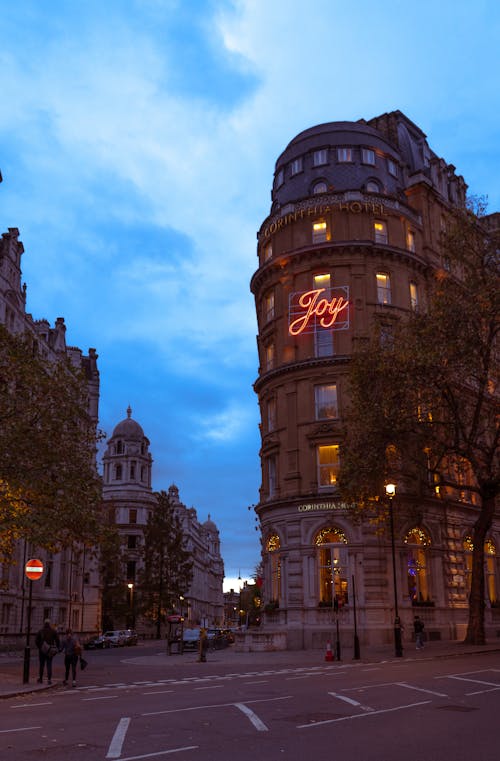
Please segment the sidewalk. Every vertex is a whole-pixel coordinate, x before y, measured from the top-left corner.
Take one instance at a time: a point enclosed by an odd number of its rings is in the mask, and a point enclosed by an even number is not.
[[[134,661],[138,664],[155,666],[157,677],[160,669],[166,669],[170,672],[182,670],[181,679],[188,667],[190,672],[202,667],[204,673],[228,665],[241,668],[245,667],[255,671],[290,667],[295,668],[325,665],[325,654],[320,650],[260,652],[238,652],[233,645],[225,649],[209,652],[207,658],[207,663],[202,665],[197,663],[197,654],[191,651],[181,655],[168,656],[165,651],[165,645],[163,641],[154,640],[139,644],[141,652],[139,655],[136,648],[127,648],[121,651],[122,660]],[[60,659],[54,665],[54,677],[51,685],[38,684],[38,657],[35,650],[30,662],[30,679],[28,684],[23,684],[23,654],[15,655],[0,655],[0,699],[49,690],[61,686],[61,675],[62,667]],[[482,653],[500,652],[500,640],[480,646],[471,646],[455,641],[426,643],[424,650],[415,651],[414,643],[404,643],[403,661],[454,657]],[[397,660],[392,645],[374,647],[361,647],[360,663],[380,663]],[[354,663],[352,647],[343,647],[340,662],[335,660],[331,665]],[[144,648],[148,649],[152,653],[144,653]],[[93,656],[89,653],[90,661]]]

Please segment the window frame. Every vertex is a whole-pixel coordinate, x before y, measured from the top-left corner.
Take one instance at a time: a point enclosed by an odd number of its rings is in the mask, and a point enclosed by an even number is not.
[[[335,443],[329,444],[317,444],[316,449],[318,491],[337,489],[337,485],[340,468],[340,445]],[[331,459],[327,459],[322,462],[322,452],[325,456],[329,454],[332,455]],[[331,450],[328,454],[327,450]]]
[[[314,386],[314,388],[315,420],[329,420],[338,419],[339,415],[338,402],[338,398],[337,383],[330,383],[326,384],[318,384]],[[322,414],[321,410],[329,410],[333,410],[333,414]],[[323,400],[321,397],[323,394]]]
[[[323,166],[328,164],[328,148],[318,149],[314,150],[313,155],[313,167]]]
[[[388,244],[388,232],[387,223],[382,220],[377,219],[373,221],[374,239],[375,243],[384,245]]]
[[[392,290],[391,277],[388,272],[380,271],[376,271],[377,304],[384,306],[392,305]],[[380,282],[382,278],[385,278],[385,286]]]
[[[376,155],[374,150],[369,148],[361,148],[361,159],[362,163],[366,165],[375,166],[376,160]],[[373,158],[373,161],[368,159]]]
[[[290,171],[292,177],[304,171],[303,166],[303,157],[299,156],[290,161]]]
[[[337,147],[337,163],[353,163],[353,147]]]

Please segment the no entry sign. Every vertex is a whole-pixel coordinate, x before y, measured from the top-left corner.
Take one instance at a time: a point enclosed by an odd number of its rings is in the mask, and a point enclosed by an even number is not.
[[[25,572],[28,579],[32,580],[36,580],[40,579],[43,574],[44,568],[42,561],[38,559],[29,559],[25,566]]]

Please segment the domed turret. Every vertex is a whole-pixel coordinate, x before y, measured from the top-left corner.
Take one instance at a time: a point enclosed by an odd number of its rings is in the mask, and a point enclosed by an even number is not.
[[[151,471],[152,459],[149,450],[149,441],[139,423],[132,418],[132,410],[130,405],[127,409],[127,417],[116,425],[114,429],[103,457],[104,470],[103,483],[105,491],[112,489],[138,489],[151,491]]]

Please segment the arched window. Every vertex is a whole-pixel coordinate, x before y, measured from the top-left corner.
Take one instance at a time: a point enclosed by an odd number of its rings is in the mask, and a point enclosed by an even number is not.
[[[270,600],[279,604],[281,592],[281,564],[279,551],[280,549],[280,539],[277,534],[273,534],[268,539],[266,543],[266,550],[269,556],[269,562],[271,575]]]
[[[327,186],[326,182],[322,181],[318,181],[313,185],[312,190],[312,194],[314,195],[323,194],[327,192]]]
[[[429,579],[429,572],[427,558],[427,550],[431,543],[429,537],[425,531],[418,527],[414,527],[408,532],[405,538],[405,543],[408,548],[407,571],[408,594],[412,603],[416,604],[424,602],[430,602]]]
[[[317,548],[317,555],[319,590],[319,605],[331,605],[336,600],[338,604],[343,605],[348,603],[348,563],[347,540],[343,531],[334,527],[327,527],[318,532],[315,539],[315,544]]]
[[[368,180],[366,183],[366,192],[371,193],[379,193],[380,191],[380,187],[377,181],[373,180]]]

